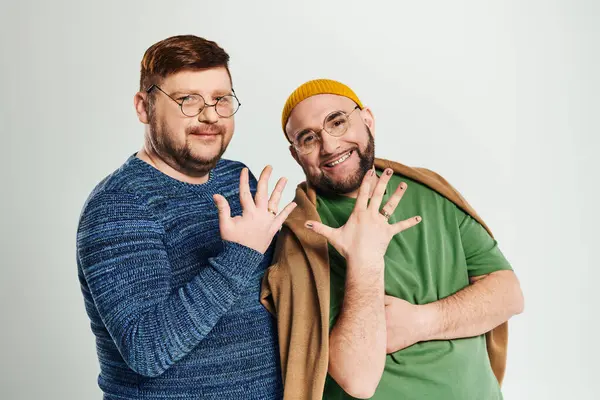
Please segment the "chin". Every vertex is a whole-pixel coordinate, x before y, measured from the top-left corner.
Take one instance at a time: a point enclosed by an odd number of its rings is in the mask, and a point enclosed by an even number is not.
[[[212,152],[192,153],[190,159],[199,164],[208,163],[212,162],[215,159],[219,159],[221,155],[219,151],[216,151]]]
[[[221,147],[221,142],[206,146],[190,146],[189,149],[189,154],[188,152],[190,158],[199,162],[203,162],[211,160],[219,157],[224,153],[225,149]]]

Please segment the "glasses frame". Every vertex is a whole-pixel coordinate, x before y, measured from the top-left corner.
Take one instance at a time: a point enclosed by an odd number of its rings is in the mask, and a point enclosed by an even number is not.
[[[311,129],[303,130],[302,129],[301,133],[308,132],[313,132],[318,139],[318,142],[322,143],[322,136],[321,132],[324,131],[329,135],[333,137],[342,137],[348,130],[350,126],[350,118],[354,111],[361,108],[357,104],[350,113],[348,113],[342,110],[333,111],[326,115],[324,119],[322,124],[322,128],[317,132]],[[341,113],[345,115],[348,121],[348,125],[342,133],[338,135],[334,135],[328,131],[325,127],[326,122],[332,114]],[[297,152],[303,155],[310,154],[315,148],[317,144],[313,145],[311,149],[307,151],[302,151],[298,146],[295,138],[292,144]],[[300,135],[296,135],[297,138]]]
[[[184,101],[180,102],[164,91],[159,85],[153,84],[145,91],[148,95],[155,88],[163,93],[177,104],[178,104],[183,115],[187,117],[194,117],[200,115],[205,109],[210,107],[214,107],[217,115],[222,118],[230,118],[237,113],[242,104],[239,100],[233,88],[231,90],[233,94],[232,95],[220,96],[214,104],[208,104],[203,96],[199,94],[193,93],[194,96],[198,96],[203,100],[204,106],[200,108],[197,113],[193,115],[187,115],[183,110]],[[217,110],[217,105],[219,101],[228,96],[235,98],[238,103],[238,107],[232,114],[228,116],[224,116],[220,114]]]

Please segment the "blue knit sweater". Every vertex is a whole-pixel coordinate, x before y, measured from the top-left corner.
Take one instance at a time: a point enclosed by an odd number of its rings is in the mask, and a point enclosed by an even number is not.
[[[77,257],[79,277],[87,311],[95,337],[100,366],[99,385],[108,399],[279,399],[282,395],[275,324],[272,318],[259,302],[260,280],[272,257],[272,247],[263,255],[249,248],[220,239],[217,210],[211,196],[217,192],[228,198],[233,216],[242,214],[239,199],[239,177],[243,164],[222,159],[211,172],[208,181],[200,185],[187,184],[171,178],[133,155],[116,171],[104,180],[93,190],[82,211],[77,236]],[[251,176],[251,191],[255,194],[256,180]]]

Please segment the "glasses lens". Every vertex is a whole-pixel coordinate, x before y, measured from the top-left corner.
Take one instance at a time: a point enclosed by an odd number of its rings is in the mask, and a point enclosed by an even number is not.
[[[229,95],[221,97],[217,102],[215,107],[217,114],[223,117],[229,117],[235,114],[239,108],[240,105],[236,97]]]
[[[299,135],[296,139],[294,144],[297,150],[302,154],[307,154],[311,152],[315,147],[319,139],[316,133],[309,131],[305,131]]]
[[[344,112],[340,111],[336,111],[328,115],[325,120],[324,128],[330,135],[339,137],[343,135],[347,131],[349,124],[348,116]]]
[[[204,99],[198,95],[188,95],[183,99],[181,108],[184,115],[192,117],[198,115],[204,107],[205,105]]]

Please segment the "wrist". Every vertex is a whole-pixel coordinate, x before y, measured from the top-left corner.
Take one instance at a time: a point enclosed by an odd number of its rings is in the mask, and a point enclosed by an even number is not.
[[[346,258],[349,269],[354,267],[364,269],[379,269],[383,270],[384,262],[384,257],[375,257],[372,255],[366,254],[362,254],[350,253]]]
[[[429,341],[438,339],[441,328],[442,315],[442,311],[437,302],[426,304],[418,306],[418,320],[420,335],[422,341]]]

